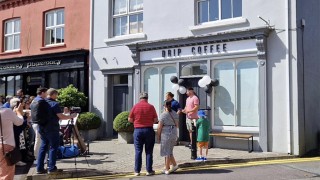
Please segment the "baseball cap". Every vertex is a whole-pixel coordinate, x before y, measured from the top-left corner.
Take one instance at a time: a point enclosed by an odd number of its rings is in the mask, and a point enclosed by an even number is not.
[[[148,99],[148,93],[146,92],[142,92],[139,94],[139,98],[142,99]]]
[[[207,116],[206,115],[205,111],[201,110],[198,111],[198,116],[201,117]]]

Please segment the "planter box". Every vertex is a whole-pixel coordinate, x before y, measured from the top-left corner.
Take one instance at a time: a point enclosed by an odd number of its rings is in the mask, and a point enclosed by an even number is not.
[[[124,144],[133,144],[133,133],[125,132],[118,132],[118,142]]]
[[[87,140],[91,141],[96,140],[98,135],[98,130],[96,129],[92,129],[90,130],[80,130],[80,133],[81,135],[84,139],[84,141],[89,141]]]

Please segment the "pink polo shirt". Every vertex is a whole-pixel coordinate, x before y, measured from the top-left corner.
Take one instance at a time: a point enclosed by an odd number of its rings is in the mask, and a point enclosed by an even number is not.
[[[192,110],[195,106],[195,105],[199,105],[199,100],[197,96],[193,95],[192,97],[188,97],[186,101],[186,111],[188,111]],[[198,119],[197,111],[189,113],[187,115],[188,120],[189,119]]]

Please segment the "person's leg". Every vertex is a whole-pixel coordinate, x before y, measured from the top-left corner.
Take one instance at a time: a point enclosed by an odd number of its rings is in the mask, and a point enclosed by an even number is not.
[[[41,143],[41,138],[39,133],[38,124],[33,124],[32,126],[35,133],[35,137],[34,150],[34,155],[36,159],[38,158],[39,150]]]
[[[170,158],[170,163],[174,166],[178,165],[177,164],[173,155],[171,155]]]
[[[142,164],[142,155],[144,140],[142,136],[141,129],[135,129],[134,132],[134,139],[135,155],[135,167],[134,169],[136,173],[140,173]]]
[[[203,157],[202,150],[203,148],[200,144],[199,151],[200,157]]]
[[[168,172],[170,168],[170,164],[171,160],[170,156],[167,156],[166,159],[165,168]]]
[[[189,132],[190,143],[189,144],[193,143],[192,142],[192,126],[191,121],[192,123],[191,119],[186,118],[186,125],[187,129]]]
[[[37,159],[37,171],[40,172],[44,171],[44,161],[46,154],[49,144],[49,142],[46,136],[46,133],[42,132],[40,132],[41,141],[41,145],[39,149],[39,153]]]
[[[207,158],[208,152],[208,142],[206,142],[206,147],[205,145],[206,153],[205,157]]]
[[[50,145],[49,154],[48,171],[53,171],[57,169],[56,166],[57,151],[59,146],[59,132],[51,132],[53,133],[48,133],[49,145]]]
[[[145,136],[146,138],[145,145],[146,161],[146,168],[147,172],[153,172],[153,167],[152,169],[153,163],[153,151],[155,140],[155,133],[153,129],[154,128],[149,128],[147,129],[146,130]]]

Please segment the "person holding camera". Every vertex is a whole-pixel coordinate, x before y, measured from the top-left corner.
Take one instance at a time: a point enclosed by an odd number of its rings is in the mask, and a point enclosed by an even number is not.
[[[41,136],[42,141],[38,157],[37,168],[37,173],[40,174],[45,173],[44,166],[44,161],[46,152],[49,147],[50,147],[49,151],[48,174],[57,173],[63,171],[56,167],[56,165],[57,151],[60,143],[59,140],[59,133],[60,131],[59,120],[75,118],[77,116],[74,114],[68,115],[64,115],[62,112],[58,102],[56,100],[58,97],[58,91],[55,89],[51,88],[47,90],[47,102],[49,106],[49,118],[45,125],[43,126],[39,125],[39,132]]]
[[[1,108],[0,111],[0,117],[1,115],[0,122],[1,141],[0,146],[0,179],[6,179],[11,180],[14,178],[15,172],[15,165],[13,165],[9,166],[6,161],[5,158],[5,154],[13,150],[16,146],[13,129],[13,125],[19,126],[23,124],[23,108],[21,104],[13,109],[7,108]]]

